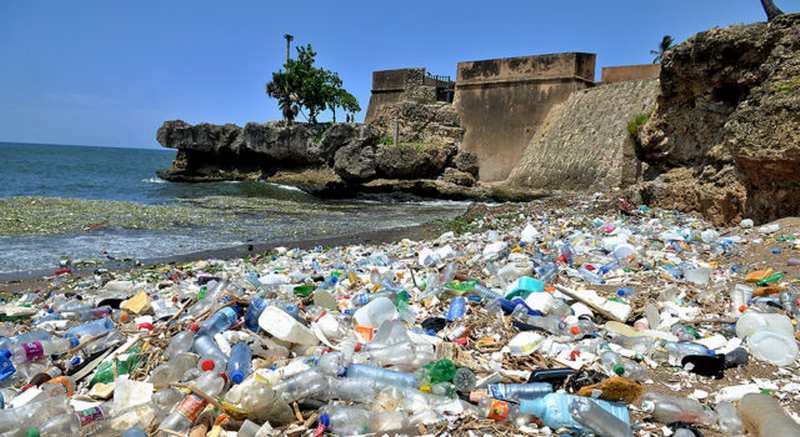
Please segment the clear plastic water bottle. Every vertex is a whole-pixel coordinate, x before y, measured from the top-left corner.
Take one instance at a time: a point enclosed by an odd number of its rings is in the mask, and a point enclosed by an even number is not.
[[[346,370],[345,376],[349,378],[358,378],[371,379],[386,383],[386,384],[404,387],[417,387],[417,377],[412,373],[394,371],[375,366],[360,364],[351,364]]]
[[[512,318],[522,323],[541,329],[554,335],[561,335],[563,331],[564,323],[559,317],[551,316],[533,316],[528,314],[528,309],[523,306],[517,306],[512,313]]]
[[[230,380],[235,384],[239,384],[250,374],[251,370],[252,352],[250,346],[246,343],[243,342],[233,345],[227,367],[227,374]]]
[[[267,300],[259,297],[253,297],[245,313],[245,326],[250,330],[257,333],[259,330],[258,319],[261,314],[266,309],[269,304]]]
[[[633,435],[630,424],[604,409],[588,398],[576,398],[572,400],[570,407],[570,412],[576,421],[590,430],[598,437],[632,437]]]
[[[570,407],[575,400],[588,399],[596,405],[621,421],[625,423],[630,423],[630,417],[627,407],[623,404],[617,404],[597,399],[587,398],[561,393],[551,393],[543,397],[521,401],[519,409],[521,413],[533,415],[539,418],[547,426],[554,429],[561,428],[566,428],[579,433],[586,433],[590,430],[575,419],[570,411]]]
[[[235,324],[239,317],[239,311],[237,306],[229,306],[219,310],[201,324],[197,335],[205,333],[212,337],[217,334],[225,331]]]
[[[489,384],[487,387],[488,394],[493,398],[513,402],[519,402],[525,399],[533,399],[544,396],[554,391],[551,383],[527,383],[525,384]]]
[[[646,392],[641,399],[647,410],[651,408],[653,417],[659,422],[664,423],[682,422],[692,424],[702,424],[710,426],[716,423],[716,415],[711,411],[705,409],[701,403],[696,400],[690,398],[673,396],[655,392]]]
[[[65,337],[72,337],[79,338],[85,336],[97,336],[109,332],[114,329],[114,322],[106,317],[100,319],[94,320],[72,328],[65,333]]]
[[[0,433],[4,433],[9,431],[26,430],[31,427],[38,427],[50,418],[71,412],[67,397],[63,395],[58,395],[53,397],[44,397],[39,400],[35,400],[17,408],[8,408],[0,411]]]
[[[221,350],[213,338],[205,333],[194,337],[193,346],[193,351],[200,356],[199,365],[201,370],[208,371],[217,369],[219,371],[226,368],[228,358]]]
[[[460,320],[464,317],[466,310],[466,299],[462,296],[458,296],[453,298],[446,317],[447,321],[451,322],[455,321]]]
[[[191,392],[176,406],[171,414],[160,423],[159,428],[175,432],[179,434],[187,433],[200,414],[206,407],[209,403],[205,399]],[[225,386],[225,381],[217,374],[213,372],[207,372],[195,381],[195,385],[209,396],[216,396],[221,394]]]
[[[22,343],[11,351],[11,360],[15,363],[25,363],[29,362],[40,361],[51,355],[61,355],[80,343],[76,338],[50,338],[52,339]]]
[[[196,368],[199,357],[196,353],[182,352],[172,357],[166,362],[159,365],[150,372],[149,381],[158,389],[166,387],[181,380],[185,373],[191,369]]]
[[[83,321],[88,321],[111,316],[113,312],[111,306],[102,306],[104,307],[92,308],[87,308],[69,312],[62,312],[62,315],[65,319]]]
[[[274,387],[275,392],[278,393],[280,398],[289,403],[294,401],[298,401],[326,391],[328,387],[328,379],[320,372],[313,368],[288,378],[278,383]]]
[[[625,358],[618,354],[610,350],[605,350],[600,355],[601,364],[609,374],[614,374],[638,381],[643,381],[647,379],[647,370],[641,365]]]
[[[172,337],[169,344],[165,350],[165,355],[170,359],[181,353],[190,351],[192,348],[194,337],[194,333],[190,331],[182,331]]]
[[[603,285],[607,282],[599,275],[595,273],[590,271],[583,266],[581,266],[577,271],[579,276],[587,282],[594,285]]]
[[[51,334],[45,331],[40,330],[36,330],[27,333],[9,337],[0,337],[0,349],[8,349],[10,350],[22,343],[40,340],[46,340],[50,338]]]

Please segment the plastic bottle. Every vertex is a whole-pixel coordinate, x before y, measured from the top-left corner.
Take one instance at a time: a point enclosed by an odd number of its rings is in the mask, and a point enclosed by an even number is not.
[[[128,353],[119,356],[112,361],[105,361],[100,364],[95,372],[94,376],[90,382],[90,386],[98,383],[109,383],[114,381],[114,374],[121,375],[129,374],[139,363],[139,351],[138,347],[134,347]]]
[[[672,342],[664,341],[661,346],[666,350],[669,364],[680,366],[684,357],[695,355],[714,356],[715,353],[703,345],[691,342]]]
[[[358,325],[378,328],[383,322],[397,318],[398,314],[394,304],[391,300],[385,297],[381,297],[372,301],[368,304],[358,309],[354,314],[354,320]]]
[[[239,315],[238,307],[234,306],[229,306],[219,310],[201,324],[197,334],[200,335],[205,333],[212,337],[217,334],[225,331],[235,324],[238,319]]]
[[[730,294],[731,305],[730,312],[733,317],[737,317],[741,316],[747,305],[748,305],[754,291],[753,287],[743,284],[736,284]]]
[[[625,358],[610,350],[606,350],[601,353],[600,356],[601,363],[609,374],[614,374],[638,381],[643,381],[647,379],[647,370],[639,364]]]
[[[65,337],[70,338],[70,337],[79,338],[85,336],[95,336],[107,333],[114,329],[114,323],[108,318],[103,318],[91,321],[70,329],[65,333]]]
[[[347,367],[345,375],[348,378],[354,378],[373,379],[390,385],[394,385],[404,387],[417,387],[417,378],[414,373],[399,372],[381,368],[375,366],[359,364],[353,364]]]
[[[288,403],[308,398],[316,394],[322,393],[327,389],[328,379],[320,372],[316,369],[309,369],[286,379],[275,385],[274,389],[281,399]]]
[[[371,347],[366,351],[361,353],[361,355],[367,357],[370,363],[381,366],[402,365],[408,365],[414,358],[415,351],[414,344],[409,341],[376,348]]]
[[[633,433],[630,424],[607,411],[588,398],[574,398],[570,406],[570,412],[576,421],[590,430],[599,437],[632,437]]]
[[[190,331],[182,331],[173,336],[165,351],[165,354],[169,359],[181,353],[190,351],[193,345],[194,333]]]
[[[0,337],[0,349],[8,349],[10,350],[22,343],[29,342],[46,340],[50,338],[51,334],[45,331],[40,330],[36,330],[27,333],[9,337]]]
[[[47,437],[70,436],[77,436],[81,434],[81,428],[79,420],[74,414],[63,414],[49,419],[43,424],[41,426],[29,428],[26,434],[29,437]]]
[[[701,424],[710,426],[716,423],[716,415],[711,411],[707,410],[696,400],[689,398],[672,396],[655,392],[647,392],[642,396],[642,401],[652,407],[652,414],[655,419],[662,423],[666,423],[681,422],[693,424]]]
[[[61,314],[65,319],[83,321],[87,321],[111,316],[113,312],[111,306],[102,306],[104,307],[92,308],[86,308],[68,312],[62,312]]]
[[[321,410],[320,422],[325,429],[329,429],[332,432],[339,435],[354,435],[369,434],[371,415],[368,410],[358,407],[336,405],[338,406],[330,405]]]
[[[577,271],[578,275],[587,282],[594,285],[604,285],[606,282],[601,276],[595,273],[588,270],[582,265]]]
[[[157,389],[166,387],[181,380],[181,379],[187,371],[196,367],[199,357],[196,353],[183,352],[172,357],[166,362],[159,365],[150,372],[149,381]]]
[[[221,350],[214,339],[210,336],[206,334],[203,334],[194,336],[193,349],[200,357],[198,364],[200,369],[206,371],[210,371],[215,370],[220,371],[226,368],[228,358]]]
[[[510,402],[487,397],[480,400],[479,403],[479,410],[481,415],[496,422],[514,422],[520,415],[520,407]]]
[[[742,399],[739,405],[739,411],[746,430],[757,437],[800,436],[800,426],[791,417],[787,415],[783,408],[777,400],[769,396],[761,394],[747,394]]]
[[[458,296],[453,298],[446,317],[447,321],[451,322],[455,321],[460,320],[464,317],[466,310],[466,299],[462,296]]]
[[[540,382],[538,383],[514,384],[489,384],[487,387],[488,395],[496,399],[515,402],[519,402],[525,399],[532,399],[544,396],[553,392],[553,384]]]
[[[52,338],[48,340],[39,340],[26,343],[22,343],[11,351],[11,360],[15,363],[24,363],[42,360],[51,355],[60,355],[79,344],[77,338],[65,339],[67,338]]]
[[[590,431],[585,426],[575,420],[570,410],[573,402],[582,399],[588,399],[600,408],[624,423],[630,423],[629,413],[627,407],[623,404],[617,404],[597,399],[586,398],[560,393],[551,393],[543,397],[521,401],[519,409],[521,413],[534,415],[540,419],[547,426],[554,429],[561,428],[566,428],[579,433],[584,433]]]
[[[0,410],[0,433],[16,430],[25,430],[31,427],[38,426],[43,423],[49,418],[68,413],[72,410],[69,406],[67,396],[59,395],[54,397],[43,397],[43,399],[32,401],[20,407]]]
[[[262,370],[258,370],[239,384],[231,388],[225,395],[224,399],[245,413],[250,420],[261,422],[268,420],[274,425],[278,426],[294,420],[294,416],[291,409],[287,403],[278,398],[270,383],[261,374]]]
[[[230,358],[228,362],[227,371],[230,380],[235,384],[239,384],[250,374],[251,370],[252,352],[250,346],[246,343],[242,342],[235,344],[232,348]]]
[[[532,316],[528,314],[528,309],[522,306],[517,306],[512,312],[512,318],[520,322],[543,330],[555,335],[560,335],[563,333],[564,323],[559,317],[553,316]]]
[[[159,428],[172,431],[181,434],[188,432],[199,415],[209,402],[194,393],[190,393],[177,405],[172,413],[160,423]],[[195,385],[206,394],[210,396],[216,396],[222,393],[225,385],[224,379],[212,372],[207,372],[195,381]]]
[[[279,339],[287,342],[305,345],[316,345],[319,341],[312,331],[285,311],[280,308],[273,306],[269,306],[263,311],[258,320],[259,327],[271,335]]]
[[[743,425],[736,408],[731,402],[724,401],[717,404],[715,411],[718,417],[718,424],[720,429],[725,435],[732,436],[738,436],[743,434]]]

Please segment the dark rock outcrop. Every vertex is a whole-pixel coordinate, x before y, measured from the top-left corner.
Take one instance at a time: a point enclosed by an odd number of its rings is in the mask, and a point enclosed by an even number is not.
[[[630,193],[655,206],[700,212],[717,224],[729,224],[746,217],[762,222],[800,213],[800,14],[780,16],[771,22],[712,30],[700,33],[666,53],[662,65],[661,92],[655,112],[640,134],[640,156],[649,166],[643,182]]]
[[[472,174],[453,168],[448,168],[444,170],[443,181],[460,186],[470,187],[474,186],[476,182],[475,178]]]

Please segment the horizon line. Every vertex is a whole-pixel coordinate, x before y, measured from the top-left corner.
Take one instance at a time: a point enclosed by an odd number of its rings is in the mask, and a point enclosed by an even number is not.
[[[43,142],[14,141],[0,140],[0,145],[6,144],[23,145],[55,146],[60,147],[90,147],[103,148],[126,149],[149,150],[164,150],[162,151],[175,150],[159,146],[154,147],[142,146],[131,146],[109,145],[74,144],[45,143]]]

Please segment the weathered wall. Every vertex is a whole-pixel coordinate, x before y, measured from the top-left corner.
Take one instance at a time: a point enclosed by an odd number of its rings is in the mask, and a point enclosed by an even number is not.
[[[480,164],[480,180],[495,181],[505,179],[521,157],[523,152],[553,106],[564,101],[574,92],[592,86],[594,80],[595,54],[568,53],[459,63],[454,103],[461,118],[462,126],[466,129],[462,149],[477,154]]]
[[[405,69],[389,70],[373,72],[371,96],[364,123],[371,123],[381,114],[386,106],[405,101],[410,101],[420,103],[434,103],[439,99],[438,90],[446,87],[446,83],[429,77],[425,68],[407,68]]]
[[[599,86],[574,93],[564,102],[553,108],[537,132],[509,177],[508,184],[522,188],[541,188],[571,190],[598,190],[634,183],[640,169],[635,154],[633,142],[627,130],[628,121],[638,114],[652,112],[659,90],[657,79],[641,80]]]
[[[637,65],[617,66],[602,68],[602,77],[601,82],[607,84],[628,81],[637,80],[654,79],[659,77],[661,69],[661,64],[641,64]]]

